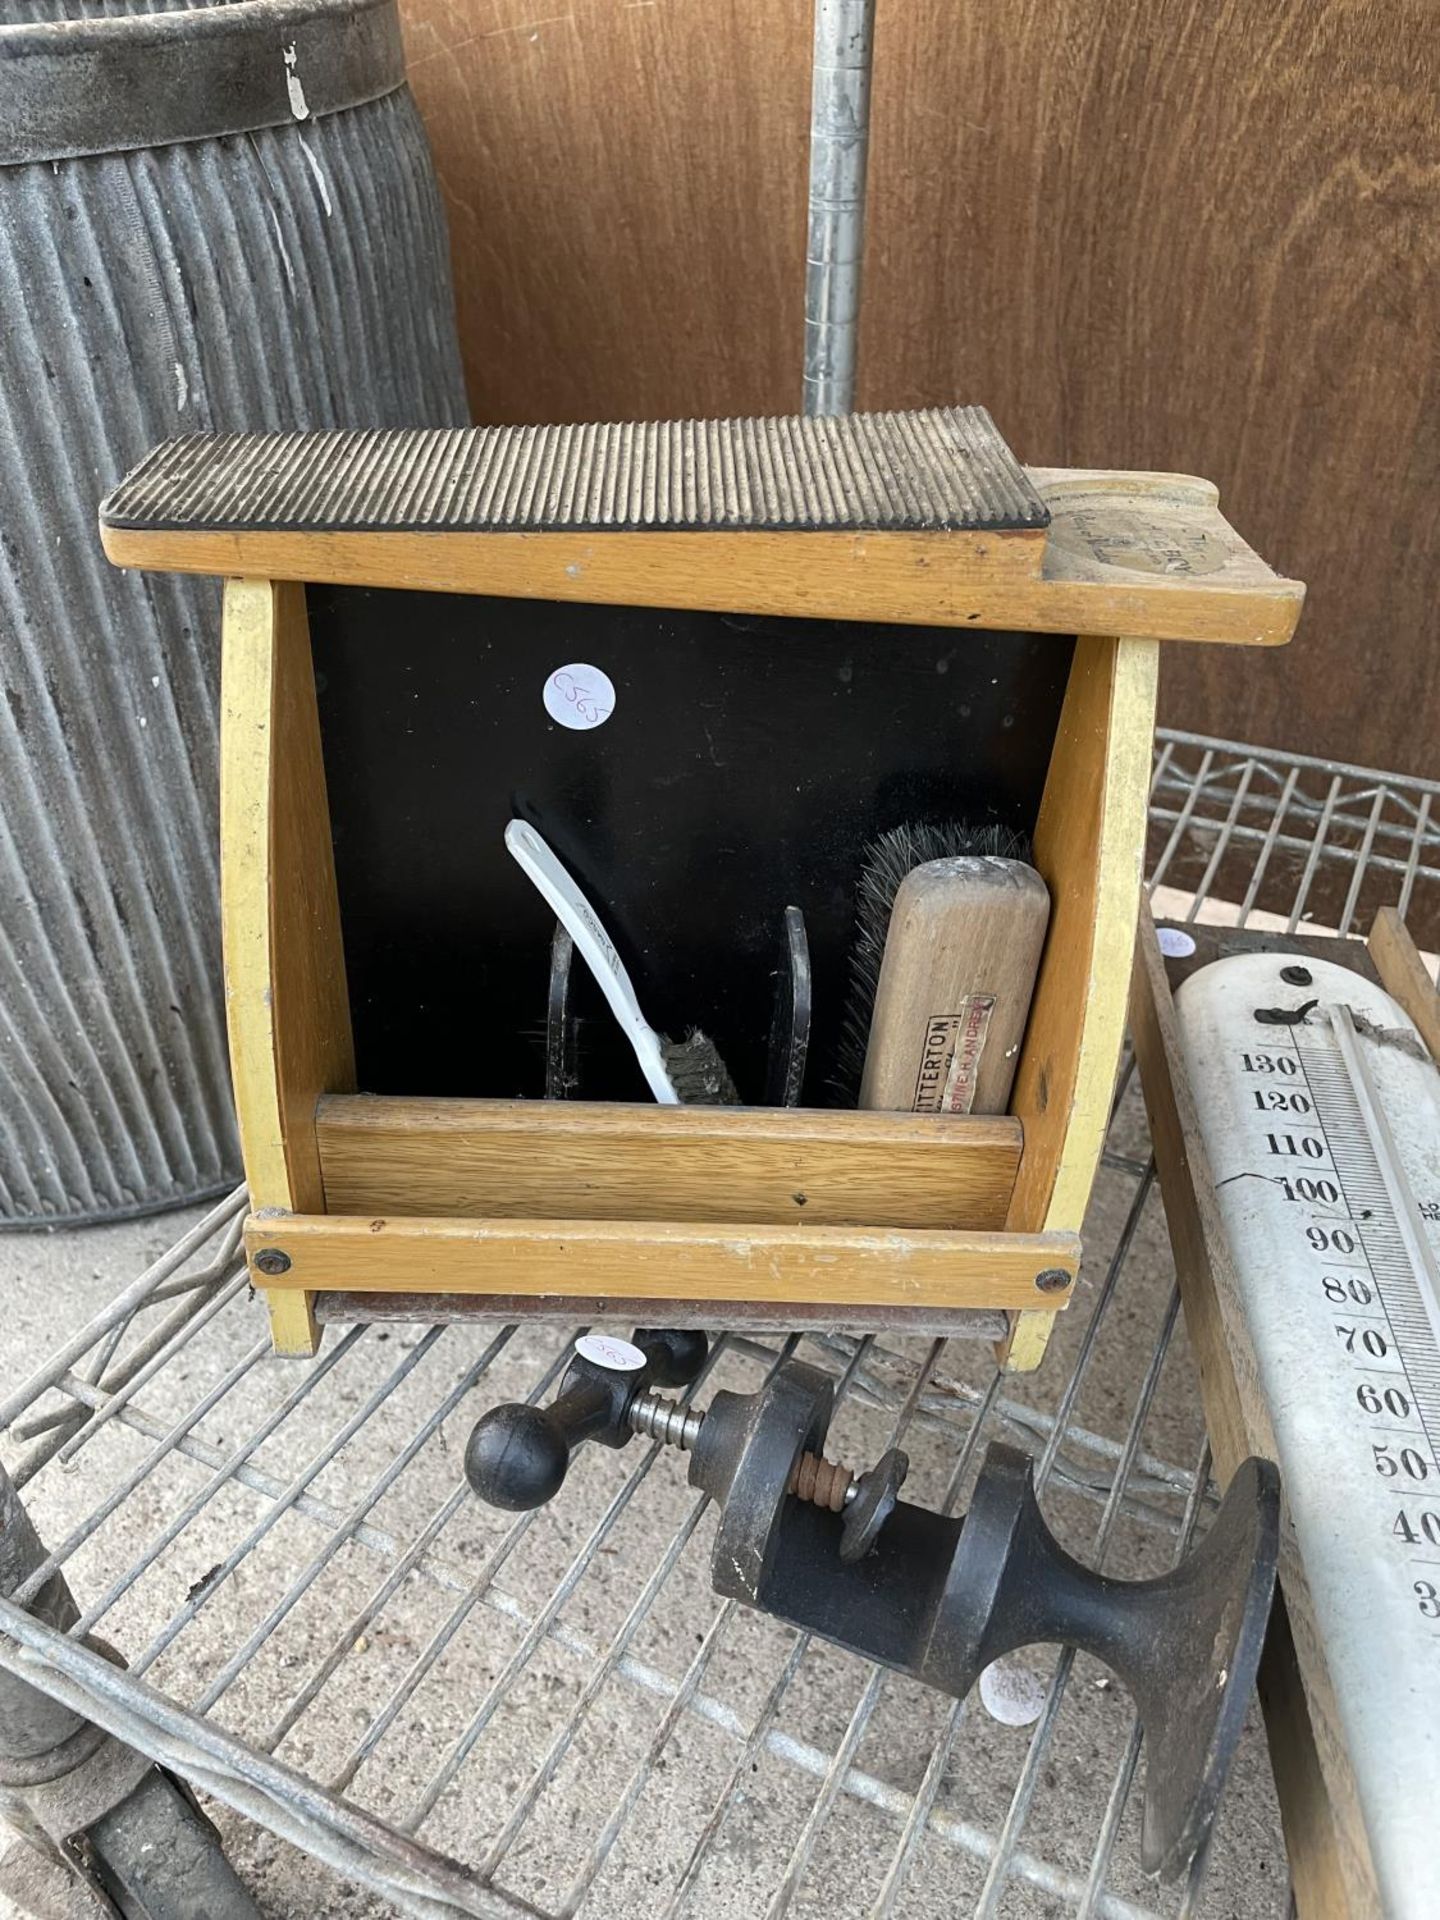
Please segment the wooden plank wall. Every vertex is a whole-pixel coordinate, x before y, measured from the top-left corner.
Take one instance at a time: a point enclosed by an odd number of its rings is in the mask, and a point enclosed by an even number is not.
[[[528,421],[793,411],[799,407],[810,50],[809,0],[401,0],[412,83],[428,128],[447,202],[466,365],[477,420]]]
[[[1169,723],[1435,775],[1440,688],[1440,417],[1435,336],[1440,294],[1440,34],[1430,0],[1019,0],[879,0],[860,404],[874,407],[981,399],[1025,458],[1038,463],[1172,467],[1208,475],[1251,542],[1312,590],[1299,641],[1288,654],[1262,657],[1177,649],[1166,659],[1161,714]],[[517,420],[790,410],[799,402],[810,0],[403,0],[412,71],[448,200],[467,364],[477,418]]]

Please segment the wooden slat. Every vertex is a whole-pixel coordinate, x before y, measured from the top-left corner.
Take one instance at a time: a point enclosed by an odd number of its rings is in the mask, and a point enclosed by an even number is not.
[[[278,579],[552,600],[931,624],[981,624],[1023,582],[1036,592],[1045,539],[1043,531],[998,533],[701,531],[428,533],[106,528],[101,534],[107,556],[119,566],[202,574],[265,573]]]
[[[1271,572],[1217,512],[1215,489],[1184,476],[1038,470],[1033,476],[1056,517],[1048,541],[1044,532],[772,531],[467,533],[282,531],[104,527],[104,550],[117,565],[183,572],[571,601],[896,623],[1071,633],[1100,632],[1254,645],[1282,645],[1295,629],[1304,588]]]
[[[359,1095],[321,1101],[316,1126],[328,1213],[697,1221],[945,1229],[1002,1227],[1020,1156],[1021,1125],[1010,1117],[975,1117],[450,1099],[401,1099]]]
[[[1440,996],[1403,919],[1396,908],[1387,906],[1377,912],[1367,944],[1378,975],[1385,989],[1413,1021],[1432,1057],[1440,1063]]]
[[[1006,1222],[1013,1232],[1080,1231],[1103,1143],[1123,1037],[1136,914],[1141,892],[1159,648],[1144,641],[1088,638],[1078,642],[1034,839],[1034,862],[1052,890],[1051,922],[1011,1105],[1025,1127],[1025,1150]],[[1038,1366],[1051,1327],[1047,1315],[1031,1313],[1015,1323],[1004,1359],[1014,1371]]]
[[[1030,467],[1026,473],[1051,514],[1042,577],[1057,593],[1056,603],[1074,611],[1074,631],[1167,639],[1211,640],[1260,645],[1284,644],[1295,631],[1306,592],[1302,583],[1279,575],[1251,548],[1219,510],[1219,491],[1211,481],[1184,473]]]
[[[1284,1591],[1277,1588],[1256,1681],[1279,1801],[1293,1900],[1293,1920],[1379,1920],[1378,1893],[1372,1888],[1348,1889],[1342,1850],[1344,1845],[1325,1782]]]
[[[1064,1303],[1069,1288],[1050,1293],[1037,1288],[1037,1275],[1059,1271],[1073,1278],[1080,1248],[1074,1234],[937,1233],[824,1228],[630,1222],[316,1216],[262,1217],[251,1214],[244,1232],[249,1255],[271,1248],[289,1257],[289,1270],[266,1286],[354,1292],[406,1290],[531,1295],[584,1294],[605,1299],[677,1297],[778,1303],[793,1298],[816,1304],[1019,1308],[1033,1298]]]
[[[1242,1459],[1255,1452],[1274,1459],[1276,1450],[1210,1167],[1183,1061],[1175,1012],[1148,907],[1141,914],[1130,1018],[1191,1349],[1199,1372],[1206,1421],[1220,1480],[1226,1481]],[[1280,1536],[1285,1618],[1272,1624],[1259,1681],[1300,1920],[1378,1920],[1381,1908],[1364,1827],[1302,1566],[1288,1525]]]
[[[230,1057],[247,1181],[254,1206],[308,1212],[325,1205],[313,1114],[319,1094],[354,1086],[354,1067],[327,804],[303,589],[296,585],[238,579],[226,587],[223,625],[221,763],[222,930]],[[278,1352],[311,1354],[318,1338],[305,1296],[290,1293],[270,1298],[273,1338]]]
[[[703,1298],[635,1297],[615,1302],[589,1295],[494,1295],[339,1291],[315,1295],[315,1316],[322,1325],[353,1323],[447,1324],[481,1320],[522,1321],[573,1329],[581,1325],[627,1329],[637,1325],[733,1332],[790,1334],[799,1331],[902,1337],[959,1339],[994,1343],[1004,1329],[1002,1311],[974,1308],[871,1306],[790,1299],[780,1304]]]

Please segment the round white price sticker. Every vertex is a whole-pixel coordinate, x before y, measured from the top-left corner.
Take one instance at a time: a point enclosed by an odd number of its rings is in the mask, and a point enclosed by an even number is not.
[[[571,730],[590,730],[603,724],[613,712],[616,696],[613,683],[603,670],[591,664],[576,662],[557,668],[546,679],[543,692],[544,707],[552,720]]]
[[[631,1343],[617,1336],[592,1333],[577,1337],[574,1346],[574,1351],[594,1364],[618,1371],[636,1371],[646,1364],[646,1355]]]
[[[1031,1670],[1002,1658],[988,1666],[980,1676],[979,1689],[982,1703],[992,1718],[1005,1725],[1018,1727],[1031,1724],[1039,1718],[1044,1707],[1047,1691],[1045,1683]]]

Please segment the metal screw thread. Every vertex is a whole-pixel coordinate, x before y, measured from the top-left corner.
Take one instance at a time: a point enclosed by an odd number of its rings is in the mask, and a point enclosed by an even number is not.
[[[704,1415],[653,1395],[640,1395],[630,1404],[628,1419],[633,1432],[687,1451],[692,1449],[698,1436]]]
[[[791,1481],[790,1490],[798,1499],[839,1513],[853,1496],[854,1476],[850,1470],[807,1451],[798,1460]]]
[[[688,1411],[678,1404],[651,1394],[638,1396],[630,1405],[627,1419],[634,1433],[686,1451],[694,1448],[705,1416],[702,1412]],[[796,1464],[788,1490],[800,1499],[838,1513],[857,1496],[856,1476],[848,1469],[807,1451]]]

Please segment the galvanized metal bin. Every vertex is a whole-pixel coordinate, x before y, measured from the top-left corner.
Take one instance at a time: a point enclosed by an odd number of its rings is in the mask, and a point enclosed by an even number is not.
[[[0,0],[0,1199],[0,1226],[107,1219],[177,1204],[232,1185],[239,1172],[225,1053],[218,922],[216,833],[218,672],[214,584],[117,572],[101,556],[96,502],[156,440],[191,430],[466,423],[443,215],[423,129],[407,87],[395,0],[241,0],[168,12],[79,0]]]

